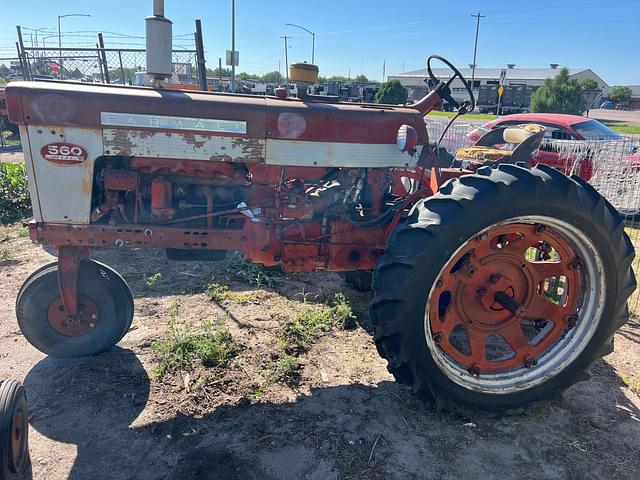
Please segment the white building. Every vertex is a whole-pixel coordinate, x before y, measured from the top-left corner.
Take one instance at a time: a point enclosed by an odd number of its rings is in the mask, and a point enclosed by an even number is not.
[[[539,86],[543,84],[545,79],[556,77],[562,68],[557,64],[551,64],[549,68],[520,68],[512,64],[505,68],[476,68],[473,83],[474,94],[477,94],[480,85],[497,85],[504,70],[505,73],[505,85],[516,85]],[[428,75],[427,68],[388,76],[388,80],[399,80],[402,85],[419,94],[419,90],[426,90],[427,85],[424,80]],[[598,83],[598,87],[608,93],[610,87],[602,78],[589,68],[568,68],[570,78],[580,81],[587,78],[593,79]],[[460,80],[456,79],[451,86],[454,96],[462,99],[466,96],[464,86]],[[445,81],[452,76],[453,72],[447,68],[434,68],[433,73],[441,80]],[[472,68],[461,68],[459,72],[471,83],[472,73]]]

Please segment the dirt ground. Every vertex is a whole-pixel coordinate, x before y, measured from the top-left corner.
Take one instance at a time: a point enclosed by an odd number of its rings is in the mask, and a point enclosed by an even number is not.
[[[521,413],[501,416],[475,412],[439,413],[394,382],[376,352],[366,313],[367,295],[351,290],[335,274],[291,275],[282,278],[276,288],[265,288],[244,306],[231,300],[216,304],[202,290],[211,281],[229,284],[232,292],[256,290],[229,277],[220,264],[167,262],[162,251],[101,252],[93,255],[121,272],[132,287],[136,303],[133,327],[115,350],[95,357],[75,360],[54,360],[36,351],[21,335],[15,320],[14,301],[22,282],[35,269],[53,259],[40,248],[33,246],[18,227],[0,227],[0,299],[0,377],[23,380],[30,400],[31,479],[294,479],[317,480],[345,478],[370,479],[498,478],[507,479],[637,479],[640,471],[640,323],[635,319],[617,334],[615,352],[595,366],[593,378],[569,389],[563,399],[533,405]],[[289,385],[272,380],[263,368],[277,348],[275,331],[300,306],[302,299],[324,298],[337,290],[345,293],[358,317],[357,326],[348,330],[336,328],[317,337],[309,350],[298,357],[302,365],[298,383]],[[205,318],[228,329],[242,349],[226,367],[174,374],[160,379],[154,376],[155,358],[149,346],[166,333],[169,311],[178,302],[181,306],[179,320],[198,326]]]

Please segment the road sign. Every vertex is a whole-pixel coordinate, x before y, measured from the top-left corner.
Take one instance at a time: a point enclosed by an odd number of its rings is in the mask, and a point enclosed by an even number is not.
[[[501,97],[503,95],[505,88],[504,86],[500,85],[497,90],[499,96]]]
[[[232,60],[232,51],[230,50],[226,50],[226,65],[231,66],[231,65],[238,66],[239,66],[239,51],[235,51],[233,57],[233,63]]]

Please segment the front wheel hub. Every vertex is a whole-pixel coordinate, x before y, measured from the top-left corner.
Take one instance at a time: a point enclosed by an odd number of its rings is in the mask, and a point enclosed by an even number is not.
[[[51,303],[48,309],[48,320],[50,325],[56,332],[69,337],[77,337],[86,335],[95,329],[100,319],[98,309],[95,303],[89,298],[79,294],[78,301],[78,312],[74,315],[67,315],[62,299],[59,297]]]
[[[486,374],[503,374],[524,368],[533,369],[544,355],[562,342],[568,330],[575,327],[586,286],[582,261],[578,259],[574,242],[559,229],[539,223],[513,222],[492,227],[468,241],[446,264],[429,300],[427,320],[432,339],[437,339],[438,354],[446,361],[476,377]]]

